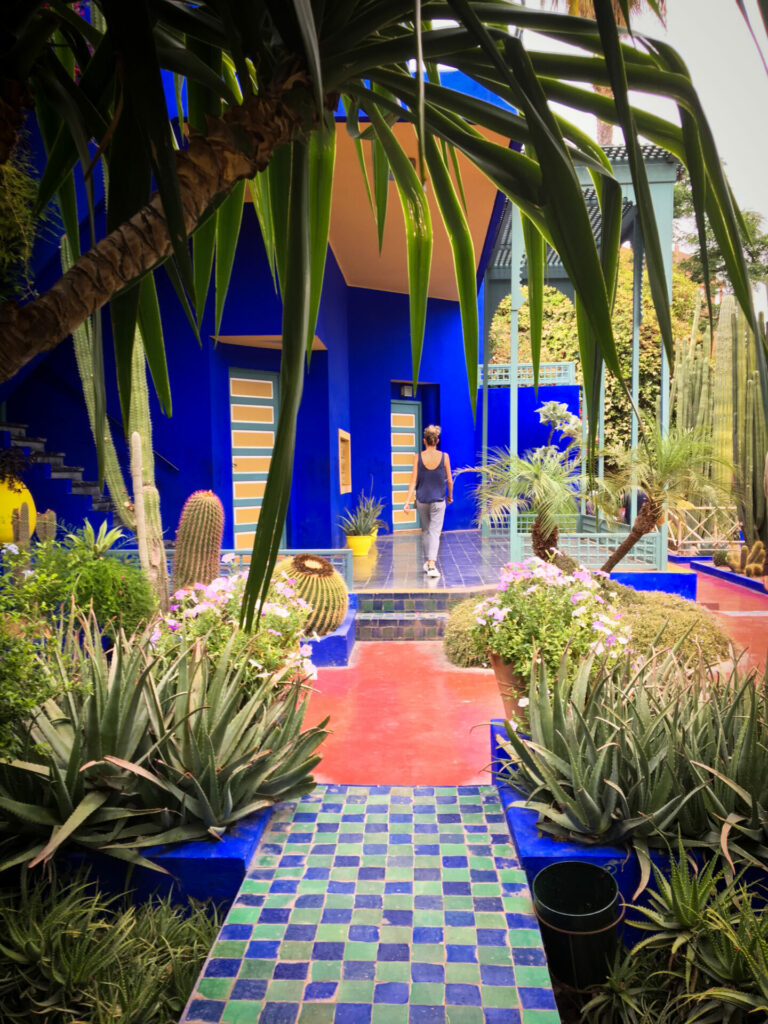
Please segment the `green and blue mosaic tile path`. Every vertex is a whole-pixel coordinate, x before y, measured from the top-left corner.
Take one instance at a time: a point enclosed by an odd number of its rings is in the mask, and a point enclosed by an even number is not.
[[[182,1018],[183,1022],[233,1024],[557,1024],[559,1019],[524,872],[519,867],[495,789],[489,786],[411,787],[323,785],[297,803],[279,805]]]

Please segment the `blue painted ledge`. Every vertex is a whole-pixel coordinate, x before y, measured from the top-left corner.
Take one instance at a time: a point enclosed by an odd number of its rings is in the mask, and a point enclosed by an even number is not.
[[[610,579],[639,591],[654,591],[677,595],[692,601],[696,601],[697,587],[697,577],[696,572],[632,571],[614,571],[609,574]]]
[[[317,667],[338,666],[344,666],[348,664],[355,644],[355,623],[357,611],[357,595],[350,593],[347,613],[340,627],[334,632],[314,640],[308,641],[312,651],[311,660]]]
[[[738,574],[729,569],[724,569],[714,565],[711,561],[696,561],[690,564],[695,570],[722,580],[762,594],[768,594],[762,578],[753,578]]]
[[[77,849],[67,859],[72,868],[88,865],[103,890],[118,894],[130,889],[135,903],[146,902],[152,895],[171,896],[174,903],[184,903],[190,898],[213,901],[218,904],[231,904],[240,888],[256,850],[274,809],[270,807],[240,822],[219,840],[203,840],[163,847],[151,847],[141,853],[164,869],[166,874],[139,867],[134,869],[124,862],[102,854],[90,855]]]

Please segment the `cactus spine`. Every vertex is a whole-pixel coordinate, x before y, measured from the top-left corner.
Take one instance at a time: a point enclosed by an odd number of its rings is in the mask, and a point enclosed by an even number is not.
[[[177,532],[174,562],[173,591],[198,583],[209,584],[219,573],[221,541],[224,525],[224,512],[221,500],[211,491],[200,490],[191,494],[183,507]]]
[[[57,518],[54,511],[49,509],[42,513],[38,514],[36,525],[36,533],[40,542],[52,541],[55,540],[57,529]]]
[[[273,577],[279,581],[284,579],[291,583],[296,593],[310,605],[312,610],[304,628],[307,634],[316,633],[321,636],[334,632],[342,623],[346,614],[348,605],[348,593],[344,580],[329,561],[319,555],[301,554],[279,562],[276,566]]]

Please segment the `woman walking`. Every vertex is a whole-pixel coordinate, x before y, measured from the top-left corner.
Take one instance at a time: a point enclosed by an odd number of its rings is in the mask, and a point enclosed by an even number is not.
[[[440,435],[440,426],[431,425],[425,428],[423,435],[424,451],[416,455],[404,509],[408,512],[415,492],[417,508],[421,522],[423,551],[425,558],[424,571],[429,577],[436,578],[440,576],[436,563],[446,506],[452,502],[453,484],[448,453],[437,451]]]

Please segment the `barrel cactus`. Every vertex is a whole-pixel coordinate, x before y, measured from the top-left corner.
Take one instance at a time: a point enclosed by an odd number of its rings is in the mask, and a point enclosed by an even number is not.
[[[328,560],[318,555],[310,554],[300,554],[279,562],[276,566],[274,575],[277,580],[286,579],[291,581],[295,592],[309,604],[312,610],[304,628],[307,633],[316,633],[321,636],[334,632],[342,623],[346,614],[348,605],[348,593],[344,580]]]
[[[216,494],[208,490],[193,492],[187,500],[182,510],[177,533],[174,556],[173,591],[198,583],[208,584],[219,575],[220,554],[224,523],[224,508]]]

